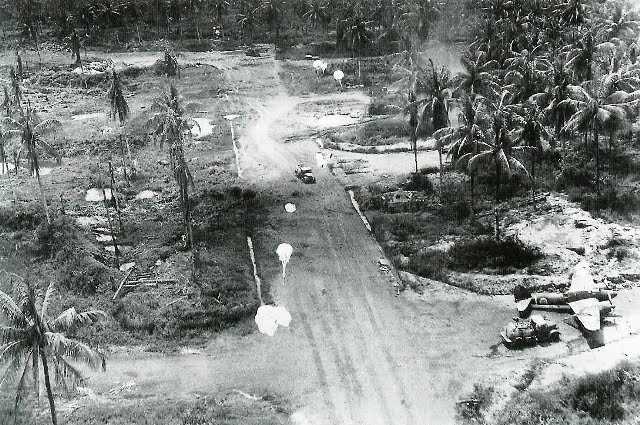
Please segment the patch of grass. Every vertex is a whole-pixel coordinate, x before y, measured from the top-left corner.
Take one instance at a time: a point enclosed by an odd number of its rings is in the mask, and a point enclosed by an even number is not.
[[[143,399],[129,398],[118,403],[90,404],[64,416],[64,424],[70,425],[106,424],[113,425],[153,425],[157,424],[170,425],[204,425],[208,424],[225,425],[283,425],[289,423],[289,413],[278,397],[265,396],[260,400],[248,400],[234,392],[213,397],[207,396],[197,400],[181,400]],[[17,425],[34,423],[34,408],[29,409],[26,405],[18,415]],[[38,423],[49,423],[48,412],[43,404]],[[0,403],[0,414],[8,413],[7,403]],[[13,417],[10,413],[0,418],[10,418],[13,424]],[[59,421],[63,418],[59,412]]]

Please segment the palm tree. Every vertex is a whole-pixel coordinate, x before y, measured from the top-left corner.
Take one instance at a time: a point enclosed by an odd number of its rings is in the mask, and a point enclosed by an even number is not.
[[[115,69],[112,72],[112,80],[108,95],[110,102],[110,115],[113,120],[118,119],[121,125],[123,127],[130,114],[130,110],[123,93],[123,83]]]
[[[101,368],[106,371],[106,362],[102,353],[77,340],[66,337],[65,333],[72,332],[84,325],[89,325],[107,317],[103,311],[95,310],[78,313],[72,306],[54,319],[48,316],[55,292],[55,283],[50,283],[43,300],[37,295],[33,286],[20,278],[17,287],[17,296],[15,301],[8,295],[0,290],[0,310],[7,320],[0,327],[0,365],[3,365],[3,375],[0,381],[0,389],[5,390],[8,384],[16,382],[14,408],[16,410],[28,383],[28,373],[32,374],[37,395],[39,394],[41,365],[53,425],[57,425],[57,418],[51,380],[51,374],[65,389],[85,382],[80,372],[70,361],[81,361],[94,369]]]
[[[637,11],[627,10],[627,5],[621,2],[612,2],[605,4],[605,13],[602,14],[603,20],[598,24],[599,28],[604,35],[606,40],[610,41],[614,39],[619,39],[630,42],[634,42],[637,35],[639,17]]]
[[[562,130],[573,134],[577,131],[591,134],[596,163],[596,178],[595,186],[598,197],[600,190],[600,158],[599,135],[617,130],[628,121],[628,117],[633,114],[638,105],[638,99],[640,99],[640,90],[629,93],[620,90],[614,91],[614,85],[616,74],[610,74],[602,77],[592,85],[590,84],[583,86],[570,85],[567,87],[568,99],[560,103],[571,106],[576,111],[568,120]]]
[[[275,30],[275,36],[277,40],[279,40],[280,34],[280,29],[282,22],[284,18],[284,14],[285,4],[280,0],[263,0],[260,5],[256,10],[263,18],[269,25],[272,31]]]
[[[21,145],[20,151],[17,156],[18,160],[23,149],[26,151],[29,162],[31,173],[36,177],[44,207],[47,223],[51,225],[51,220],[47,201],[40,175],[39,156],[37,150],[38,146],[42,147],[45,151],[56,158],[59,163],[61,157],[58,152],[43,139],[46,134],[57,129],[61,128],[62,124],[58,121],[53,119],[49,119],[42,121],[28,105],[23,115],[17,119],[6,117],[1,121],[11,129],[7,130],[11,135],[20,137]],[[17,171],[18,165],[18,161],[14,165]]]
[[[417,171],[417,129],[420,122],[428,122],[432,130],[437,131],[450,125],[449,114],[449,100],[451,96],[451,87],[454,81],[451,77],[450,72],[443,66],[438,69],[435,68],[433,61],[429,58],[430,69],[426,70],[418,68],[415,77],[414,87],[410,90],[415,94],[410,95],[410,99],[411,103],[406,107],[410,115],[410,123],[412,134],[412,145],[414,149],[414,155],[416,159],[416,173]],[[440,180],[442,184],[442,149],[439,147],[440,165]],[[416,100],[417,94],[425,94],[426,98]],[[422,107],[420,118],[418,118],[419,108]]]
[[[130,112],[129,106],[123,93],[123,84],[117,72],[113,68],[111,85],[108,92],[108,96],[110,103],[110,117],[114,120],[118,120],[124,133],[126,131],[125,126],[127,119],[129,118]],[[124,150],[122,144],[122,135],[120,135],[120,144],[122,156],[122,164],[125,181],[128,185],[129,182],[124,155]],[[132,173],[135,174],[135,168],[132,160],[130,147],[125,133],[124,141],[129,159],[129,162],[132,168]]]
[[[530,177],[529,173],[525,167],[513,154],[515,151],[529,150],[533,148],[526,146],[515,146],[508,135],[508,131],[503,122],[499,119],[494,121],[493,126],[493,132],[494,138],[493,143],[481,142],[477,144],[479,152],[466,154],[459,159],[458,163],[467,165],[467,170],[470,175],[474,175],[482,168],[493,168],[495,175],[495,213],[496,217],[495,228],[496,239],[500,239],[500,234],[498,204],[500,201],[500,188],[504,173],[508,178],[515,174]]]
[[[362,56],[366,47],[373,41],[373,33],[371,29],[372,21],[366,17],[361,7],[357,7],[347,11],[340,23],[341,31],[337,32],[337,44],[345,47],[356,54],[359,59]]]
[[[230,2],[226,0],[213,0],[211,3],[211,7],[213,10],[216,18],[216,22],[220,30],[221,37],[224,38],[224,18],[228,11],[230,4]]]
[[[462,55],[460,61],[465,70],[456,77],[456,87],[454,91],[457,97],[462,91],[471,96],[478,94],[487,97],[492,97],[501,91],[496,76],[491,71],[498,67],[497,61],[493,60],[487,61],[485,53],[481,51],[472,52],[468,51]]]
[[[514,132],[516,139],[515,143],[521,146],[525,146],[531,148],[530,152],[530,166],[532,178],[535,180],[535,169],[539,153],[542,152],[542,139],[549,139],[549,134],[546,129],[543,122],[543,114],[535,104],[526,106],[524,118],[525,121],[523,126]]]
[[[480,145],[489,138],[489,133],[490,119],[487,106],[488,101],[480,95],[468,96],[465,95],[460,101],[460,110],[457,127],[446,127],[435,132],[436,146],[439,151],[448,150],[448,156],[452,162],[456,162],[463,156],[467,154],[478,154],[481,150]],[[471,215],[473,215],[474,203],[475,174],[470,174],[470,194],[471,198],[470,203]]]
[[[514,102],[525,102],[529,97],[538,92],[539,88],[543,87],[546,80],[546,76],[551,67],[550,62],[543,56],[536,53],[538,49],[530,50],[525,49],[520,52],[512,52],[515,54],[504,61],[507,71],[504,77],[504,81],[507,85],[503,88],[507,90],[514,96]]]
[[[155,136],[159,141],[161,149],[165,143],[170,144],[170,157],[172,170],[180,191],[180,201],[184,217],[187,239],[187,247],[193,247],[191,208],[189,194],[189,187],[194,188],[194,182],[184,156],[184,141],[191,133],[191,129],[199,124],[192,119],[184,116],[184,109],[181,104],[181,99],[176,88],[172,84],[168,93],[163,93],[161,97],[155,99],[152,108],[155,112],[148,122],[148,126],[152,128]]]
[[[311,25],[314,28],[316,28],[318,22],[322,23],[326,27],[330,15],[328,11],[328,4],[327,0],[308,0],[307,9],[303,16]]]

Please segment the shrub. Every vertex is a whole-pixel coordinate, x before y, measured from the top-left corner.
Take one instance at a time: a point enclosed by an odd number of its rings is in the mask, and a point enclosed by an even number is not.
[[[404,188],[407,190],[416,191],[422,191],[426,193],[433,193],[433,185],[430,180],[429,177],[420,173],[412,173],[409,181],[405,184]]]
[[[485,423],[482,412],[490,406],[493,398],[494,391],[494,387],[486,387],[479,384],[474,384],[473,390],[465,399],[456,405],[456,418],[463,424],[480,424]]]
[[[594,418],[601,419],[616,420],[623,419],[625,412],[622,403],[622,392],[625,385],[625,372],[623,368],[618,368],[612,371],[608,371],[583,377],[575,384],[570,397],[571,406],[576,410],[585,412]]]
[[[497,241],[493,238],[481,237],[476,239],[456,242],[449,252],[450,260],[450,268],[461,271],[470,271],[479,270],[485,268],[500,268],[504,269],[510,267],[523,268],[528,266],[542,257],[541,252],[536,248],[529,247],[525,245],[519,240],[512,237]]]
[[[446,281],[447,277],[446,271],[449,263],[448,255],[442,252],[436,251],[426,253],[421,252],[411,256],[409,260],[409,269],[411,272],[420,276],[435,280]]]
[[[36,202],[32,202],[28,203],[22,203],[12,204],[8,206],[4,206],[0,208],[0,226],[6,229],[14,231],[19,230],[30,230],[36,228],[42,221],[44,215],[40,204]]]

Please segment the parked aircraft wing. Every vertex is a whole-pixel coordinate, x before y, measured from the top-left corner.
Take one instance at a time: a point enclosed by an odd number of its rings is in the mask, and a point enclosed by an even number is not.
[[[600,303],[594,298],[588,298],[569,303],[570,306],[577,318],[582,324],[586,330],[592,331],[596,331],[600,329],[601,322]]]

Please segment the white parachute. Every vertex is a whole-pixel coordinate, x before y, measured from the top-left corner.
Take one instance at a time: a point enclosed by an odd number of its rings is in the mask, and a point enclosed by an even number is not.
[[[343,71],[339,70],[336,70],[333,75],[334,79],[338,82],[342,88],[342,81],[344,77],[344,75]]]
[[[276,252],[282,265],[282,270],[283,284],[285,284],[286,267],[290,259],[293,252],[292,246],[286,243],[281,243],[276,250]]]
[[[278,326],[288,327],[291,321],[292,317],[285,307],[281,306],[265,305],[261,305],[258,309],[255,318],[256,323],[260,332],[269,336],[274,336]]]

